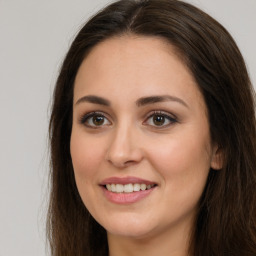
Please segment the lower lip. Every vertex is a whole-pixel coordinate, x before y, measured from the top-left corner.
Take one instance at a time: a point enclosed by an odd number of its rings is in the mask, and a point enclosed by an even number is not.
[[[156,188],[154,187],[152,188],[147,190],[135,192],[127,193],[116,193],[109,191],[104,187],[102,187],[104,194],[109,201],[113,203],[120,204],[130,204],[135,203],[150,195],[150,193]]]

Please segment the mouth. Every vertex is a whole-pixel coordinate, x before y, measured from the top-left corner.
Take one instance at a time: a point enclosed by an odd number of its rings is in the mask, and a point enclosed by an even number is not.
[[[155,184],[148,184],[148,185],[144,183],[140,184],[141,183],[137,183],[131,184],[133,183],[125,184],[117,184],[109,183],[105,185],[102,185],[109,191],[115,193],[130,193],[142,191],[149,190],[158,185]]]
[[[128,204],[135,203],[146,197],[148,197],[155,189],[158,185],[157,183],[139,178],[133,177],[127,177],[123,178],[117,177],[112,177],[107,179],[106,179],[100,184],[98,184],[102,187],[104,194],[109,201],[113,203],[120,204]]]

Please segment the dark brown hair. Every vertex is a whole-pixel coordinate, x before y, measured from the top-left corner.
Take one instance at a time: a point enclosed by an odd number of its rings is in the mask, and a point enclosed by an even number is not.
[[[110,5],[101,11],[89,20],[77,35],[68,52],[63,63],[55,88],[52,111],[49,128],[51,148],[51,192],[48,216],[48,236],[53,256],[108,255],[106,232],[92,217],[82,202],[76,187],[70,153],[70,140],[72,125],[72,111],[74,82],[79,66],[91,49],[100,42],[111,37],[129,33],[144,36],[160,37],[166,40],[178,50],[182,58],[191,71],[203,95],[208,108],[210,128],[212,140],[218,144],[223,156],[224,165],[221,171],[210,170],[206,186],[199,203],[198,213],[191,239],[190,254],[196,256],[220,256],[224,255],[241,256],[256,256],[256,130],[254,92],[250,82],[244,61],[234,41],[227,31],[215,20],[200,10],[190,4],[175,0],[121,0]]]

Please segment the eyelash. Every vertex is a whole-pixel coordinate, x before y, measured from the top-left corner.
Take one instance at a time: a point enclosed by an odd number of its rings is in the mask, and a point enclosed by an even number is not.
[[[143,124],[149,120],[149,119],[155,117],[153,116],[158,116],[163,117],[169,121],[170,122],[166,125],[156,126],[158,125],[152,125],[152,126],[157,128],[159,129],[163,128],[162,129],[169,127],[169,126],[174,124],[178,122],[176,116],[175,118],[172,114],[171,116],[170,114],[163,111],[153,111],[153,113],[151,112],[147,117],[145,122],[143,122]]]
[[[90,112],[82,116],[80,120],[80,123],[86,126],[87,127],[95,129],[100,128],[100,125],[98,128],[96,125],[92,126],[94,125],[89,125],[88,122],[89,119],[90,121],[90,118],[97,117],[101,117],[108,120],[109,119],[105,117],[107,116],[103,113],[101,112],[97,112],[98,111],[94,112]],[[112,123],[109,121],[108,121],[108,122]]]
[[[155,116],[159,116],[165,118],[165,123],[167,118],[168,122],[168,124],[166,125],[158,125],[160,126],[154,125],[150,125],[149,123],[149,126],[153,126],[154,128],[161,129],[161,128],[163,129],[168,127],[178,122],[176,117],[174,117],[167,113],[163,111],[154,111],[150,113],[149,113],[147,117],[146,116],[146,121],[143,122],[143,124],[146,124],[150,118],[152,118]],[[106,114],[105,113],[94,111],[96,112],[91,112],[84,115],[80,118],[80,123],[86,126],[87,127],[94,129],[98,129],[102,127],[103,126],[107,125],[105,124],[99,125],[100,126],[95,125],[91,125],[87,123],[93,119],[89,119],[91,118],[96,117],[100,117],[105,119],[105,120],[107,119],[110,124],[107,124],[108,125],[111,125],[111,123],[106,116]]]

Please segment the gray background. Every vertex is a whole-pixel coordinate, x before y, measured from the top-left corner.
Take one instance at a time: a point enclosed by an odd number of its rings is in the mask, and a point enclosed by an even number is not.
[[[57,73],[64,55],[73,39],[75,34],[87,18],[110,1],[96,0],[92,1],[86,0],[0,0],[0,118],[1,122],[0,129],[0,165],[0,256],[42,256],[47,254],[45,248],[45,221],[47,198],[48,153],[47,144],[47,129],[49,117],[49,109],[51,96]],[[194,3],[220,21],[233,35],[245,58],[254,86],[256,82],[256,53],[255,49],[256,43],[256,0],[191,0],[190,3]]]

